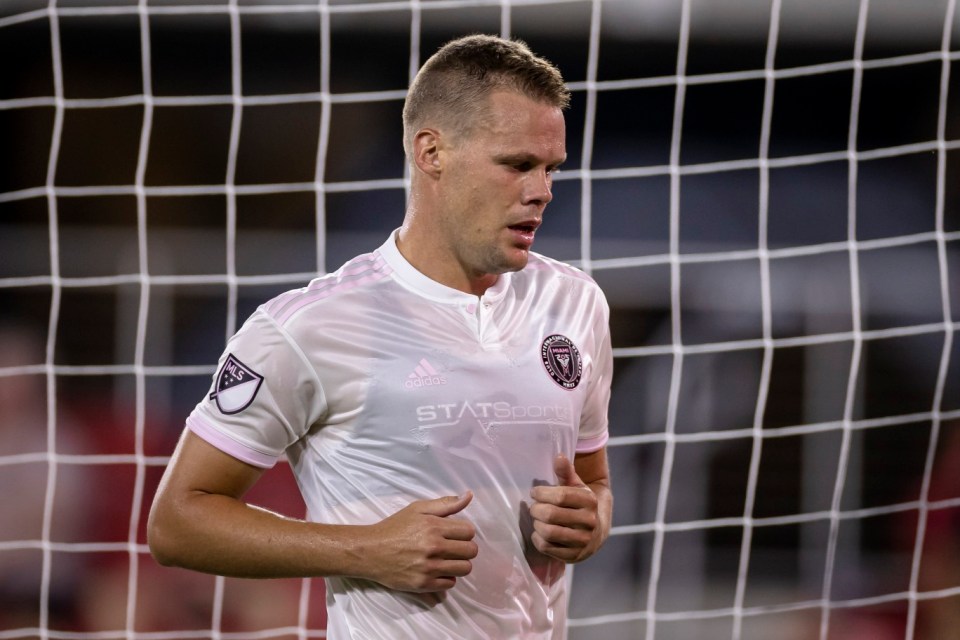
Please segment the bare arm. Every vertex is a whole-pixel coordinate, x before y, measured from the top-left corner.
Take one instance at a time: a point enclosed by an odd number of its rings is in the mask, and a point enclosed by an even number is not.
[[[159,563],[228,576],[269,578],[276,577],[348,576],[373,580],[391,588],[410,591],[436,591],[451,588],[458,577],[469,574],[477,551],[472,524],[454,516],[472,500],[471,494],[414,502],[375,525],[335,525],[312,523],[284,517],[243,503],[242,497],[263,472],[222,452],[187,430],[181,440],[159,486],[148,520],[148,540],[151,551]]]
[[[582,561],[596,553],[608,537],[612,520],[613,497],[611,493],[606,448],[594,452],[576,455],[573,464],[565,456],[558,456],[554,466],[558,477],[558,486],[536,486],[530,494],[535,501],[530,510],[534,523],[533,544],[541,553],[571,563]]]

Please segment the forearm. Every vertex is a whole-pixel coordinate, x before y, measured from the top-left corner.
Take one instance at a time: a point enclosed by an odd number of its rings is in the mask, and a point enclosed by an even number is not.
[[[152,553],[160,564],[227,576],[260,578],[337,576],[369,579],[390,588],[408,591],[437,591],[452,588],[457,578],[468,574],[477,551],[472,524],[454,517],[472,501],[472,493],[413,502],[377,523],[365,525],[337,525],[313,523],[288,518],[245,504],[241,498],[260,476],[263,471],[231,457],[186,430],[158,489],[148,520],[148,542]]]
[[[161,564],[228,576],[257,578],[308,577],[338,575],[365,577],[367,573],[365,561],[369,558],[366,527],[317,524],[288,518],[248,505],[237,499],[222,495],[194,492],[173,504],[161,502],[152,510],[148,527],[148,540],[152,554]]]

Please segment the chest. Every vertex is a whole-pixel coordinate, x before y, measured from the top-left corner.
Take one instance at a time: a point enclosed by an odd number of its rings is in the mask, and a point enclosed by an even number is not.
[[[574,437],[593,365],[590,328],[581,314],[572,314],[562,305],[507,298],[494,304],[437,305],[418,300],[384,299],[361,318],[342,317],[336,342],[325,345],[326,358],[338,361],[338,366],[320,370],[328,400],[327,425],[348,425],[354,435],[369,434],[390,443],[410,437],[422,443],[441,432],[454,433],[459,426],[471,433],[478,428],[492,439],[502,437],[504,431],[540,433],[537,437]]]

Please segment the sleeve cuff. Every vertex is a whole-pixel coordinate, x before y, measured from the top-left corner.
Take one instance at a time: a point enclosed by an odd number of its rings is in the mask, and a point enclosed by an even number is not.
[[[579,439],[576,448],[576,453],[591,453],[600,450],[606,445],[609,438],[609,433],[606,431],[597,436]]]
[[[187,419],[186,425],[193,433],[211,445],[225,453],[245,463],[264,469],[269,469],[276,465],[278,458],[276,456],[254,449],[228,436],[193,414]]]

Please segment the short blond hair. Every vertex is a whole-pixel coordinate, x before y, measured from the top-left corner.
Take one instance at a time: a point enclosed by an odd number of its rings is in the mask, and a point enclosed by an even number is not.
[[[534,54],[524,42],[487,35],[471,35],[448,42],[435,53],[422,67],[409,88],[403,109],[404,147],[409,158],[411,154],[413,137],[418,130],[432,123],[449,128],[461,134],[468,133],[485,111],[490,93],[499,90],[513,91],[532,99],[563,109],[569,105],[570,93],[559,70],[550,62]]]

